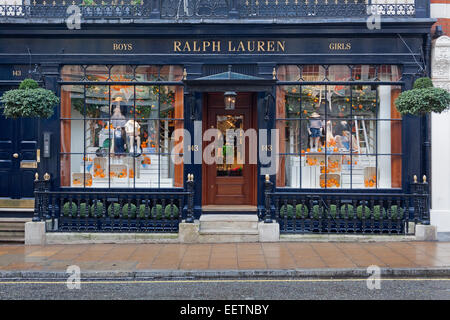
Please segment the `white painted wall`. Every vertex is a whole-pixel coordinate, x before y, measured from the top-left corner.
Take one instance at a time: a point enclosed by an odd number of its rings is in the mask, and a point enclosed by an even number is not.
[[[432,195],[432,199],[431,224],[436,225],[439,232],[450,232],[450,111],[439,114],[432,114],[431,118],[432,126],[432,179],[431,183]],[[446,36],[442,36],[434,41],[432,55],[432,77],[435,87],[440,87],[450,91],[450,37]]]

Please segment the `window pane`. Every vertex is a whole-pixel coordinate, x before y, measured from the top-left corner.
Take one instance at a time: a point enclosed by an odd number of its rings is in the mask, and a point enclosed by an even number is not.
[[[356,118],[353,122],[353,126],[352,130],[353,134],[353,148],[354,152],[361,154],[372,154],[377,152],[377,136],[376,138],[377,131],[377,122],[374,120],[368,120],[360,119]]]
[[[136,117],[141,119],[148,118],[158,118],[158,103],[159,105],[158,96],[158,90],[159,92],[158,86],[136,86],[136,102],[135,100],[136,108]]]
[[[373,81],[375,80],[377,76],[376,67],[372,65],[354,65],[352,69],[352,79],[356,81]]]
[[[276,124],[277,128],[279,131],[279,141],[280,139],[279,148],[279,153],[292,153],[301,154],[301,146],[305,147],[306,145],[305,143],[301,144],[301,130],[300,126],[301,122],[299,120],[295,120],[289,121],[279,120]]]
[[[84,97],[84,86],[76,85],[65,85],[61,87],[61,118],[65,119],[69,118],[74,119],[82,119],[83,117],[85,105],[84,107],[85,100]]]
[[[300,110],[301,110],[300,86],[279,86],[277,92],[277,101],[279,101],[277,104],[277,118],[301,118]]]
[[[86,69],[86,77],[88,81],[108,81],[109,79],[109,71],[107,66],[103,65],[88,65]]]
[[[319,86],[301,86],[302,91],[301,96],[302,109],[301,110],[301,116],[305,118],[310,118],[313,113],[318,113],[324,115],[327,102],[326,101],[326,86],[322,86],[318,85]]]
[[[111,67],[111,72],[110,80],[113,81],[133,81],[134,77],[134,71],[132,66],[128,65],[116,65]]]
[[[300,70],[298,66],[294,65],[283,65],[278,67],[277,72],[277,79],[281,81],[299,81],[300,79]]]
[[[84,120],[61,120],[61,152],[68,153],[84,153],[83,135],[82,134],[84,130]]]
[[[377,179],[376,166],[376,155],[363,155],[359,156],[357,155],[353,155],[351,160],[352,178],[352,188],[356,189],[365,188],[375,188]],[[350,166],[347,161],[347,166],[350,167]]]
[[[359,85],[357,86],[352,86],[352,113],[354,117],[363,118],[377,118],[377,90],[375,85]]]
[[[323,165],[325,162],[325,154],[319,154],[315,152],[311,154],[306,151],[305,156],[301,157],[301,182],[302,188],[320,188],[320,173],[321,163],[323,167]]]
[[[89,159],[82,154],[65,154],[60,157],[61,165],[61,186],[70,187],[91,187],[93,183],[92,176],[89,172],[85,166],[89,166],[89,161],[83,161]]]
[[[349,81],[351,78],[350,68],[346,65],[333,65],[328,67],[328,79],[331,81]]]
[[[167,66],[162,66],[160,70],[160,79],[163,81],[181,81],[183,76],[183,69],[181,66],[169,65],[165,65]]]
[[[391,155],[379,155],[378,158],[378,188],[401,188],[401,179],[402,171],[401,160],[401,156]]]
[[[158,79],[159,67],[157,66],[141,65],[143,66],[138,66],[135,71],[136,75],[136,80],[139,81],[157,81]]]
[[[61,72],[61,77],[63,81],[82,81],[84,78],[84,71],[81,65],[66,65],[62,67]]]
[[[110,115],[110,105],[109,101],[110,91],[108,86],[100,85],[101,86],[94,85],[85,87],[86,93],[85,106],[86,104],[86,114],[82,113],[83,117],[85,114],[86,118],[95,119],[109,119]],[[83,110],[80,111],[83,112]]]
[[[175,102],[175,88],[177,87],[171,86],[160,86],[160,87],[156,89],[159,94],[160,110],[160,117],[163,118],[174,118]]]
[[[325,79],[325,69],[320,65],[306,65],[302,66],[302,79],[305,81],[324,81]]]
[[[379,67],[379,79],[382,81],[399,81],[401,80],[401,76],[400,67],[395,65],[382,65],[380,66]]]
[[[277,177],[277,187],[296,188],[300,188],[300,167],[301,155],[281,155],[279,158],[279,173]]]
[[[351,117],[351,105],[350,86],[346,86],[338,85],[334,86],[330,84],[327,88],[327,96],[330,102],[330,106],[328,110],[327,109],[327,114],[329,118],[347,118]]]

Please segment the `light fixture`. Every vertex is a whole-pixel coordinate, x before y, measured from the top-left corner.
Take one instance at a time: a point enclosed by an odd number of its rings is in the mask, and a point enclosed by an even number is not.
[[[233,91],[228,91],[224,93],[225,106],[225,110],[233,110],[235,109],[236,99],[237,94]]]

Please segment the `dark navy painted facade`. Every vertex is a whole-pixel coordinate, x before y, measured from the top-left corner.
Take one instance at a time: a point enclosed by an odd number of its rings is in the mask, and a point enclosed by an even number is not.
[[[16,85],[21,78],[13,75],[11,65],[19,65],[27,70],[29,66],[39,65],[43,85],[59,94],[61,80],[59,74],[61,66],[67,64],[172,64],[183,65],[187,73],[187,80],[194,80],[204,76],[205,65],[254,65],[255,76],[269,80],[273,78],[273,69],[279,64],[393,64],[401,66],[403,75],[400,83],[405,90],[411,88],[414,79],[429,72],[430,38],[429,30],[433,20],[425,18],[387,18],[381,22],[381,30],[367,30],[365,19],[332,21],[320,20],[308,21],[304,19],[298,23],[218,23],[114,24],[82,24],[81,30],[68,30],[64,25],[3,23],[0,32],[0,85]],[[402,176],[403,191],[407,192],[413,175],[429,174],[428,126],[426,118],[407,116],[403,118],[402,135]],[[59,154],[60,112],[58,106],[52,119],[40,121],[40,128],[38,146],[43,150],[43,131],[52,133],[51,154],[50,158],[42,158],[37,170],[41,176],[47,172],[51,175],[52,189],[59,189]],[[187,81],[184,93],[193,95],[195,99],[184,98],[185,128],[193,132],[194,120],[202,120],[202,97],[208,86],[200,91],[191,87]],[[272,52],[241,52],[225,50],[229,40],[235,44],[241,41],[284,41],[284,51]],[[215,52],[174,51],[174,41],[204,41],[221,41],[223,50]],[[185,182],[188,174],[193,174],[196,182],[195,205],[196,213],[200,213],[201,203],[202,164],[186,164],[184,168]],[[269,121],[263,112],[258,112],[257,127],[270,129],[275,127],[275,109],[273,103],[269,109]],[[264,204],[264,177],[258,174],[258,206],[262,208]],[[351,49],[339,50],[330,50],[330,43],[351,43]],[[258,94],[257,110],[263,110],[265,93],[262,89]],[[114,50],[114,44],[132,44],[132,50]],[[9,187],[14,189],[16,195],[22,191],[14,184]],[[377,190],[363,190],[369,193]],[[275,86],[271,90],[275,95]]]

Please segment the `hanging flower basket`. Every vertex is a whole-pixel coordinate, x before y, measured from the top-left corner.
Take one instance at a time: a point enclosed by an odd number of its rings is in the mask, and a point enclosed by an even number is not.
[[[440,113],[450,108],[450,93],[444,89],[434,87],[430,78],[418,78],[415,82],[412,90],[402,92],[395,101],[396,109],[402,114],[423,115],[431,112]]]
[[[40,88],[37,82],[31,79],[25,79],[20,84],[19,89],[15,89],[5,92],[1,98],[1,101],[4,106],[3,115],[7,118],[16,118],[31,117],[50,118],[54,112],[54,106],[59,103],[59,98],[50,90]]]

